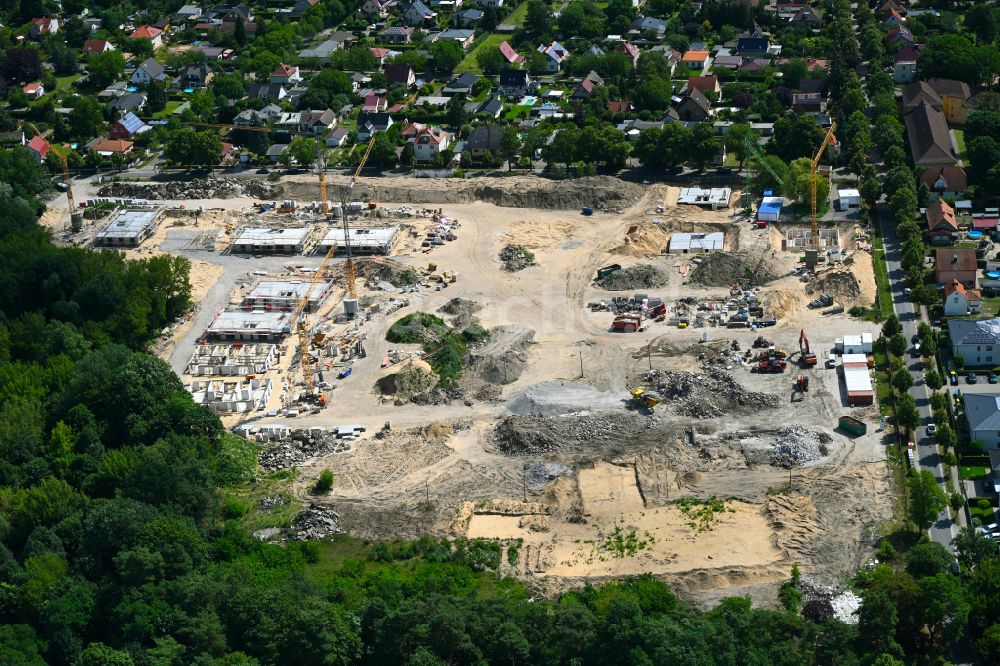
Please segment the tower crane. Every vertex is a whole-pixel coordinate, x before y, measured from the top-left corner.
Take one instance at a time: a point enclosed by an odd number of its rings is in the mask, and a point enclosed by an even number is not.
[[[810,181],[811,193],[811,235],[810,242],[812,249],[818,253],[820,248],[819,237],[819,231],[817,215],[817,170],[819,161],[826,148],[832,140],[836,126],[836,122],[831,122],[831,125],[824,138],[816,154],[811,163]]]
[[[306,311],[311,294],[315,286],[325,278],[338,247],[336,243],[331,243],[330,247],[310,281],[307,289],[292,311],[291,320],[296,330],[306,395],[311,399],[315,391],[313,364],[311,360]],[[355,182],[370,154],[375,138],[373,137],[367,148],[357,169],[353,175],[350,184],[342,189],[341,198],[345,248],[347,255],[345,267],[348,294],[352,300],[357,297],[356,286],[356,272],[351,251],[347,214],[347,196],[353,189]],[[327,208],[325,192],[325,175],[321,175],[321,187],[323,191],[323,199],[324,213]],[[324,174],[321,167],[320,173]]]
[[[62,169],[62,175],[64,184],[66,188],[66,194],[69,213],[71,217],[76,210],[74,196],[72,190],[72,184],[68,168],[68,157],[66,151],[60,146],[49,143],[49,150],[55,155]],[[35,124],[28,122],[27,124],[34,132],[38,137],[43,135]]]

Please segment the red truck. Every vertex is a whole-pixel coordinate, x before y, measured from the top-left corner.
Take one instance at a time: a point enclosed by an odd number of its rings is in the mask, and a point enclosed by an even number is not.
[[[635,332],[640,328],[642,321],[641,315],[635,314],[621,314],[616,316],[612,324],[612,331],[616,331],[630,333]]]

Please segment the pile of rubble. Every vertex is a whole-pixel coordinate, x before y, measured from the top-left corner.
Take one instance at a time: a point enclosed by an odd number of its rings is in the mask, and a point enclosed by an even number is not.
[[[310,505],[310,507],[297,515],[293,521],[290,539],[300,541],[321,540],[344,531],[338,527],[339,515],[327,507]]]
[[[773,281],[782,275],[782,271],[762,256],[755,256],[749,253],[741,252],[733,253],[717,251],[706,254],[690,274],[689,282],[708,287],[726,287],[735,283],[761,285]]]
[[[325,432],[313,432],[302,430],[292,431],[288,438],[265,448],[259,455],[259,462],[262,469],[269,473],[298,466],[313,458],[320,457],[333,453],[343,453],[351,450],[351,442],[337,439],[333,433]]]
[[[499,253],[499,257],[504,269],[509,272],[517,272],[534,264],[534,254],[522,246],[513,244],[508,244],[503,247]]]
[[[669,406],[669,412],[700,419],[715,418],[731,412],[753,412],[777,407],[781,402],[778,396],[772,394],[750,391],[734,380],[731,374],[721,370],[711,369],[702,374],[679,371],[669,371],[659,374],[656,378],[656,391]]]
[[[621,291],[639,289],[659,288],[667,285],[669,278],[666,272],[650,264],[640,264],[630,267],[621,269],[597,281],[596,284],[599,288],[611,291]]]
[[[656,424],[654,420],[633,414],[612,412],[599,415],[571,417],[511,416],[504,419],[494,428],[492,440],[496,448],[507,455],[528,456],[574,448],[593,451],[603,444],[622,445],[632,437]]]
[[[827,454],[827,446],[831,439],[830,435],[797,425],[789,425],[774,431],[759,432],[739,438],[739,443],[748,461],[752,463],[766,462],[774,466],[789,468],[804,465],[821,459]]]
[[[254,179],[214,178],[188,181],[172,181],[161,183],[114,182],[100,188],[97,194],[101,197],[117,197],[134,199],[167,200],[202,199],[222,199],[244,197],[271,200],[279,198],[283,192],[280,185],[264,180]]]
[[[257,503],[257,508],[263,511],[270,511],[278,507],[288,503],[288,498],[283,495],[276,495],[274,496],[264,497]]]

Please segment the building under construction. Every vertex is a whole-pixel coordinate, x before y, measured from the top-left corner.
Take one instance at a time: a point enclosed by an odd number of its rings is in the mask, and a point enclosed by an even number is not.
[[[256,410],[263,410],[266,406],[272,390],[272,379],[255,379],[246,380],[219,380],[195,381],[190,385],[189,390],[195,403],[206,406],[218,413],[241,413]]]
[[[94,246],[103,247],[137,247],[146,239],[152,236],[163,217],[165,209],[161,207],[133,207],[120,210],[114,215],[104,229],[97,233],[93,242]]]
[[[813,248],[812,239],[813,234],[811,228],[806,227],[804,228],[791,228],[786,231],[785,240],[785,247],[789,250],[796,250],[803,251]],[[830,229],[818,229],[819,243],[818,249],[821,251],[834,250],[840,250],[840,232],[835,228]]]
[[[197,347],[186,368],[186,374],[194,376],[241,376],[262,374],[268,371],[279,359],[276,344],[244,344],[238,343],[233,345],[215,344],[201,345]]]
[[[245,227],[238,230],[230,248],[231,252],[241,254],[301,254],[304,250],[312,231],[312,225],[306,225],[302,227],[275,228],[253,227]]]
[[[320,280],[310,286],[310,282],[299,280],[285,280],[263,279],[252,286],[243,298],[241,305],[244,309],[262,311],[277,310],[292,311],[308,292],[308,298],[303,311],[313,312],[318,309],[329,292],[330,286],[330,281]]]
[[[316,246],[316,253],[326,254],[332,246],[336,246],[338,254],[346,252],[346,242],[345,238],[349,238],[352,253],[359,255],[390,255],[399,233],[399,226],[381,227],[348,228],[346,237],[343,227],[333,226]]]
[[[283,311],[257,311],[227,310],[219,313],[208,327],[205,334],[207,338],[225,341],[245,341],[272,342],[281,340],[291,332],[291,314]]]

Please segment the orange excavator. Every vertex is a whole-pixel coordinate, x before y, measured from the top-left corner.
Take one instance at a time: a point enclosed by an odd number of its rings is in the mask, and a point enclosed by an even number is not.
[[[801,359],[804,364],[810,366],[815,366],[817,363],[817,355],[811,351],[808,338],[803,329],[800,331],[799,346]]]

